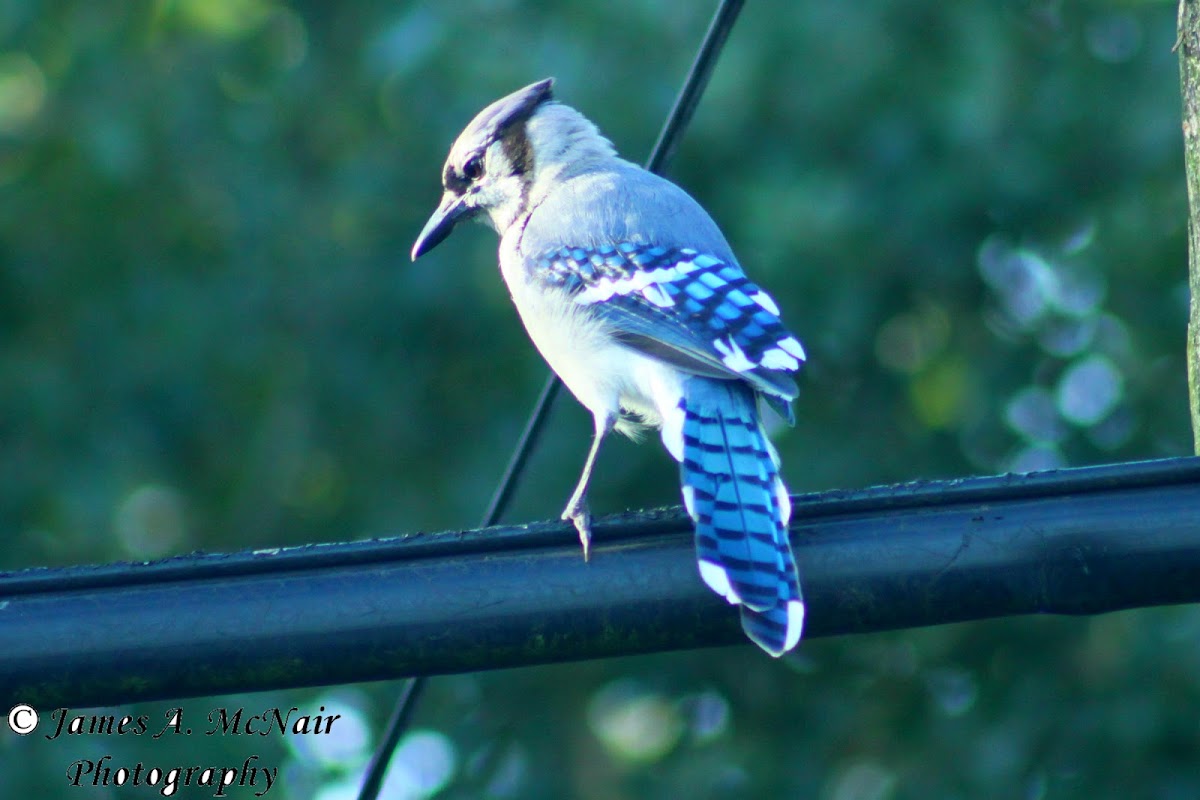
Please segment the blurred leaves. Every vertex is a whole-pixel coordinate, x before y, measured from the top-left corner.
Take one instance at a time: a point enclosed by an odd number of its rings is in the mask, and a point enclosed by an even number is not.
[[[471,525],[478,518],[544,375],[499,281],[491,232],[463,231],[416,265],[405,254],[437,197],[441,160],[460,127],[489,100],[545,74],[635,162],[647,153],[705,28],[711,8],[641,0],[605,4],[473,0],[459,4],[221,0],[18,1],[0,4],[0,512],[5,527],[4,567],[147,558],[194,549],[239,549]],[[1190,451],[1184,390],[1185,206],[1172,4],[1164,2],[764,2],[749,3],[670,172],[717,217],[750,274],[770,289],[811,355],[794,430],[776,438],[794,490],[1181,454]],[[396,779],[398,797],[546,797],[1186,797],[1200,793],[1198,612],[1179,607],[1088,619],[1003,621],[804,644],[793,658],[776,663],[749,647],[440,679],[432,685]],[[359,721],[348,745],[320,754],[275,748],[289,797],[348,797],[369,746],[361,723],[381,724],[391,694],[386,686],[344,694],[276,693],[253,702],[336,706]],[[591,426],[570,398],[561,401],[510,518],[555,517],[586,449]],[[597,512],[678,502],[675,466],[653,444],[616,444],[602,457],[592,498]],[[0,751],[32,796],[51,796],[69,745],[3,738]],[[237,742],[191,739],[189,760],[239,752]],[[121,745],[148,761],[174,752],[141,743]]]

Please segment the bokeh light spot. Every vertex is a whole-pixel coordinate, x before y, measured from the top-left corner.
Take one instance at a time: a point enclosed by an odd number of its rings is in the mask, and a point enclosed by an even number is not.
[[[40,112],[45,102],[47,87],[44,73],[35,61],[25,53],[10,53],[0,55],[0,133],[14,133],[30,123]]]
[[[179,550],[187,538],[185,516],[182,497],[173,488],[155,484],[147,484],[138,487],[128,494],[116,509],[113,523],[116,535],[122,546],[131,555],[141,558],[156,558]]]
[[[367,700],[356,690],[348,689],[324,695],[305,708],[305,713],[315,718],[318,714],[324,718],[321,735],[288,736],[283,739],[298,759],[331,768],[350,769],[365,762],[372,739],[368,722],[362,710]]]
[[[1134,57],[1141,48],[1143,38],[1141,24],[1135,16],[1125,12],[1116,11],[1100,14],[1088,22],[1085,29],[1085,38],[1089,52],[1100,61],[1112,64],[1124,63]]]
[[[979,687],[972,674],[966,670],[954,668],[936,668],[928,671],[925,675],[926,685],[936,706],[945,716],[956,717],[968,712],[975,704],[978,697]]]
[[[444,735],[437,731],[417,729],[409,733],[396,748],[379,796],[396,800],[422,800],[433,796],[445,788],[452,778],[456,770],[457,754],[453,743]]]
[[[673,705],[660,695],[643,689],[633,681],[619,680],[609,684],[596,693],[588,707],[588,721],[594,733],[611,753],[622,760],[634,762],[651,762],[659,760],[676,745],[684,729],[683,723]]]
[[[1053,395],[1047,390],[1041,387],[1031,386],[1020,391],[1009,401],[1005,408],[1005,422],[1016,432],[1029,441],[1041,443],[1059,443],[1065,438],[1067,431],[1059,416],[1057,403]]]
[[[1112,411],[1123,396],[1123,378],[1116,366],[1105,356],[1097,354],[1088,357],[1072,365],[1063,375],[1059,383],[1057,393],[1057,404],[1060,412],[1064,418],[1080,426],[1090,426],[1100,421]]]
[[[894,773],[876,762],[868,760],[861,760],[850,764],[838,771],[822,793],[823,800],[886,800],[893,795],[896,779]]]
[[[950,427],[958,421],[964,408],[967,392],[967,369],[965,363],[958,357],[948,357],[939,361],[912,380],[909,388],[910,400],[915,414],[924,426],[931,429],[942,429]]]
[[[529,757],[520,745],[514,743],[505,750],[486,785],[485,796],[489,798],[512,798],[519,797],[526,778],[530,771]]]
[[[689,727],[692,738],[698,743],[705,743],[719,738],[728,728],[730,716],[729,703],[723,695],[714,690],[707,690],[690,698],[685,705],[689,711]]]
[[[991,236],[981,245],[977,259],[981,275],[998,296],[1007,315],[1018,327],[1027,329],[1033,326],[1047,310],[1049,298],[1056,293],[1056,276],[1046,260],[1031,250],[1014,247],[1007,238],[997,234]]]
[[[365,59],[368,70],[377,75],[397,76],[409,73],[435,51],[447,34],[448,26],[441,16],[430,7],[423,5],[416,5],[378,32],[365,48]]]
[[[1056,446],[1039,444],[1021,448],[1010,460],[1005,470],[1015,473],[1023,473],[1059,469],[1067,466],[1066,460]]]
[[[1097,329],[1096,317],[1086,317],[1081,319],[1071,318],[1049,320],[1038,334],[1038,341],[1043,350],[1056,357],[1065,358],[1076,355],[1089,346],[1093,340]]]
[[[897,372],[912,373],[919,371],[946,346],[950,330],[949,316],[942,307],[929,303],[916,310],[904,312],[893,317],[881,326],[875,342],[876,356],[882,365]]]
[[[186,27],[220,38],[237,38],[258,28],[271,15],[272,5],[264,0],[170,0],[162,6],[168,14],[173,13]]]

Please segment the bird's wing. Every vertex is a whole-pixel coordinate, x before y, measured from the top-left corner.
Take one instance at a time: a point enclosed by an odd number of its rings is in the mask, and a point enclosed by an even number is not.
[[[738,265],[692,249],[626,241],[587,247],[559,247],[534,255],[531,267],[534,277],[548,287],[559,287],[611,326],[618,338],[629,347],[697,375],[727,379],[742,378],[768,397],[790,402],[798,392],[792,376],[806,356],[800,342],[783,327],[774,300],[746,277]]]

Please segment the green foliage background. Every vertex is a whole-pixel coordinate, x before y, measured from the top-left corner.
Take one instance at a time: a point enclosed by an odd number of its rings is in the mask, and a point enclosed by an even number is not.
[[[8,0],[0,12],[0,568],[95,562],[469,527],[477,521],[545,373],[500,284],[491,232],[467,228],[415,265],[406,252],[438,197],[441,160],[461,125],[492,98],[550,74],[562,99],[589,114],[632,161],[647,154],[713,9],[658,0],[288,3],[263,0]],[[794,491],[1187,454],[1185,206],[1173,3],[756,0],[748,4],[669,173],[714,213],[752,276],[769,288],[811,355],[794,429],[776,437]],[[743,647],[434,680],[391,785],[391,797],[815,797],[843,800],[940,797],[1179,798],[1200,796],[1200,609],[1175,607],[1084,619],[1018,619],[807,643],[781,663]],[[396,687],[369,686],[184,701],[184,709],[326,705],[345,714],[349,732],[315,745],[257,741],[253,751],[284,769],[274,796],[348,798]],[[116,790],[66,788],[65,763],[104,752],[149,764],[242,762],[249,744],[227,738],[58,742],[0,736],[0,764],[13,796],[116,797]],[[553,518],[568,494],[591,433],[585,413],[564,397],[509,519]],[[597,512],[678,502],[675,467],[655,443],[613,445],[601,460],[592,498]],[[169,703],[118,711],[162,715]]]

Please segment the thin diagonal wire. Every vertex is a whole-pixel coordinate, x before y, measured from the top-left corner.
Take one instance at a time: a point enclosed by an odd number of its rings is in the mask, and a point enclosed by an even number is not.
[[[506,468],[484,514],[481,527],[488,527],[498,523],[514,492],[516,484],[533,450],[562,382],[552,372],[544,385]],[[426,677],[418,676],[405,680],[379,745],[374,752],[365,773],[365,779],[359,794],[359,800],[374,800],[378,798],[390,759],[413,714],[415,705],[425,686]]]
[[[692,118],[710,78],[717,59],[744,4],[744,0],[722,0],[707,31],[683,85],[644,166],[650,172],[661,173],[673,154],[685,128]],[[525,465],[536,444],[553,402],[561,386],[559,377],[551,371],[545,382],[517,445],[485,513],[483,527],[497,524],[512,497]]]
[[[672,156],[685,128],[690,122],[711,76],[717,59],[744,4],[744,0],[722,0],[706,33],[696,57],[656,142],[646,162],[645,168],[650,172],[661,173]]]
[[[392,754],[400,737],[407,728],[415,709],[416,703],[425,686],[425,679],[421,677],[405,679],[386,728],[386,735],[374,752],[366,771],[365,780],[360,790],[359,800],[376,800],[382,787],[382,782]]]
[[[720,53],[744,4],[744,0],[721,0],[682,87],[646,162],[647,171],[660,173],[673,155],[679,140],[692,118],[710,78]],[[529,457],[535,448],[553,403],[561,387],[561,380],[551,372],[544,385],[483,518],[482,527],[497,525],[512,498]],[[358,800],[377,800],[390,759],[412,716],[416,702],[424,687],[425,677],[414,677],[405,681],[385,732],[367,768],[364,782]]]

